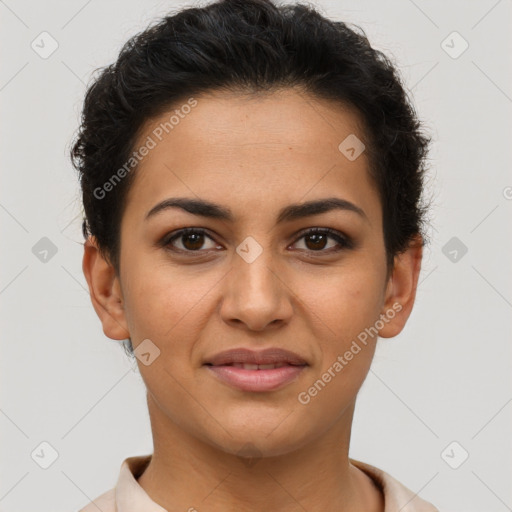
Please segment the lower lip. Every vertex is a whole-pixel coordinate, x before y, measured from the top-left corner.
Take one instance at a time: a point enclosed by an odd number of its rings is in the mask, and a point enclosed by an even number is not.
[[[225,382],[235,387],[244,391],[248,391],[259,392],[276,390],[296,379],[306,366],[293,366],[289,365],[274,369],[254,370],[246,370],[242,368],[233,366],[213,366],[207,365],[206,367],[220,379]]]

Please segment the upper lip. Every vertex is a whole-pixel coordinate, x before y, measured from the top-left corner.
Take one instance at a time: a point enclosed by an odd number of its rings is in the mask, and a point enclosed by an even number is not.
[[[206,360],[204,364],[216,366],[224,365],[234,363],[256,364],[260,365],[271,364],[307,365],[306,361],[301,357],[295,353],[290,351],[278,348],[270,348],[259,351],[256,351],[244,348],[237,348],[224,351],[219,353]]]

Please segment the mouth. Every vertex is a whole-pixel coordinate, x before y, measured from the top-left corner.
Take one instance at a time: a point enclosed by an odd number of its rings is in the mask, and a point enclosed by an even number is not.
[[[282,366],[287,365],[299,366],[303,365],[307,365],[307,361],[297,354],[293,352],[279,348],[269,348],[257,351],[241,347],[221,352],[212,356],[204,361],[205,365],[220,366],[251,365],[261,367],[268,365]]]
[[[249,392],[262,392],[275,391],[284,387],[298,378],[309,364],[303,358],[294,353],[276,348],[257,352],[243,348],[220,353],[207,360],[203,365],[215,378],[233,388]]]
[[[296,365],[287,363],[267,364],[238,363],[228,363],[221,365],[214,365],[210,363],[206,363],[205,366],[213,366],[220,367],[218,366],[228,367],[232,367],[241,368],[245,370],[271,370],[288,366],[306,366],[304,365]]]

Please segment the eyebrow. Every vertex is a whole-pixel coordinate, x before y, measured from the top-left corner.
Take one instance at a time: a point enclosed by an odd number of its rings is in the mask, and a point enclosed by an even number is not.
[[[278,224],[328,212],[334,210],[341,210],[353,212],[361,216],[364,220],[368,221],[368,217],[362,208],[347,200],[334,197],[327,198],[289,205],[280,210],[277,220]],[[177,198],[169,198],[157,204],[145,215],[145,221],[163,211],[174,208],[179,208],[189,213],[204,217],[232,222],[234,221],[234,215],[230,209],[209,201],[201,199]]]

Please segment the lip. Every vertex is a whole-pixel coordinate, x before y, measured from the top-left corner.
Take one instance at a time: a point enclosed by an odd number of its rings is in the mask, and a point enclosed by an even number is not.
[[[296,380],[308,365],[306,361],[296,353],[277,348],[271,348],[260,351],[255,351],[243,348],[238,348],[219,353],[207,360],[203,366],[223,382],[229,385],[244,391],[258,392],[273,391],[279,389]],[[282,365],[278,368],[270,369],[245,369],[232,364],[250,364],[265,365],[269,364]]]
[[[243,391],[259,392],[272,391],[279,389],[296,379],[307,366],[290,365],[286,365],[279,368],[259,370],[248,370],[234,366],[224,366],[206,366],[206,368],[222,381]]]
[[[305,365],[308,363],[304,359],[297,354],[293,352],[279,348],[270,348],[259,351],[256,351],[240,347],[221,352],[207,359],[204,364],[208,364],[214,366],[228,365],[233,363],[258,364],[277,364],[300,365]]]

